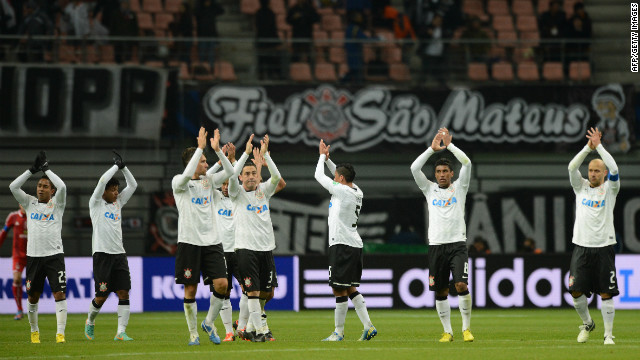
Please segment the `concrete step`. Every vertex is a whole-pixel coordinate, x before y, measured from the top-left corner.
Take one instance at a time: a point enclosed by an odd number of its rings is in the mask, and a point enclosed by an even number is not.
[[[630,4],[629,6],[630,1],[626,0],[589,0],[585,1],[585,7],[588,12],[591,13],[591,9],[593,6],[608,5],[623,5],[629,8]]]
[[[629,37],[629,21],[627,17],[623,22],[620,18],[618,21],[609,21],[593,22],[593,33],[595,38],[602,39],[624,39],[625,42]]]
[[[602,21],[613,22],[624,22],[625,18],[628,23],[630,11],[628,4],[610,4],[608,2],[605,4],[591,5],[587,6],[587,11],[591,18],[593,23],[597,23]]]
[[[619,55],[615,54],[599,53],[595,53],[593,56],[594,69],[595,73],[602,71],[616,71],[625,70],[630,68],[630,60],[629,56]]]
[[[628,83],[631,74],[629,70],[625,71],[620,69],[616,69],[620,71],[607,71],[597,72],[594,74],[593,81],[595,83],[601,84],[608,83]]]

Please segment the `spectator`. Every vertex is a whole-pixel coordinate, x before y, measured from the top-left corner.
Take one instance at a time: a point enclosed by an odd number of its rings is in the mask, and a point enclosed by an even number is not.
[[[80,0],[74,0],[67,5],[64,9],[64,15],[67,26],[67,34],[74,37],[83,38],[88,36],[90,32],[88,5]]]
[[[472,42],[466,45],[470,60],[476,62],[487,62],[489,58],[489,52],[491,47],[490,38],[486,32],[481,27],[481,23],[479,18],[473,16],[461,36],[462,39],[467,40],[471,40]]]
[[[490,254],[491,252],[489,248],[488,243],[483,239],[479,237],[476,237],[472,245],[470,245],[468,251],[469,255],[483,255]]]
[[[393,30],[395,39],[402,41],[401,47],[402,49],[402,58],[404,63],[409,64],[411,52],[410,50],[414,45],[413,43],[416,39],[416,35],[408,16],[407,16],[391,6],[386,6],[384,12],[384,17],[391,21],[392,29]]]
[[[19,28],[17,34],[25,36],[20,40],[20,46],[24,49],[24,53],[20,53],[19,57],[21,61],[34,62],[42,62],[44,59],[44,53],[49,47],[49,42],[45,40],[33,40],[31,36],[46,35],[53,35],[53,24],[47,14],[43,11],[35,0],[29,0],[23,6],[24,21]]]
[[[109,0],[97,0],[96,4],[91,14],[91,23],[95,22],[99,19],[101,24],[110,32],[113,25],[113,19],[119,10],[120,11],[119,1]]]
[[[258,74],[260,79],[280,79],[281,75],[279,74],[280,62],[280,55],[279,51],[280,45],[276,24],[276,18],[275,14],[270,8],[270,0],[260,0],[261,8],[257,11],[255,16],[256,26],[256,44],[258,63]]]
[[[433,19],[431,26],[427,27],[423,33],[420,36],[422,44],[418,51],[422,59],[422,74],[424,77],[428,73],[430,78],[436,79],[441,86],[446,86],[445,80],[447,72],[447,69],[445,61],[444,49],[445,45],[443,41],[445,34],[442,24],[443,18],[439,13]]]
[[[216,17],[225,13],[224,8],[215,0],[199,0],[195,8],[195,15],[197,23],[197,34],[198,38],[217,38],[219,35],[217,28],[217,24]],[[218,44],[217,40],[207,39],[198,41],[198,51],[200,61],[207,61],[213,70],[215,59],[215,51]]]
[[[460,0],[404,0],[405,10],[409,16],[416,32],[424,32],[427,27],[431,25],[435,16],[439,15],[443,17],[443,25],[446,32],[452,32],[462,24],[462,14]]]
[[[116,37],[135,37],[140,36],[140,29],[139,29],[137,16],[135,12],[131,11],[130,7],[129,0],[120,0],[120,10],[114,14],[111,32],[112,35]],[[136,57],[137,48],[137,44],[129,40],[125,41],[115,41],[114,47],[115,53],[115,58],[118,63],[129,60]]]
[[[543,253],[541,249],[536,248],[535,240],[531,238],[526,238],[523,242],[523,244],[519,251],[519,253],[539,254]]]
[[[320,9],[321,8],[344,8],[344,0],[315,0],[314,3],[315,1],[316,8]]]
[[[10,0],[0,0],[0,36],[6,35],[10,35],[15,34],[17,28],[16,15],[14,9],[9,1]],[[12,43],[11,39],[0,39],[0,60],[5,59],[5,53],[9,54],[8,53]]]
[[[353,17],[352,13],[360,13],[360,16],[362,16],[362,23],[361,27],[365,30],[372,29],[372,8],[373,10],[372,0],[345,0],[345,7],[347,14],[347,21]]]
[[[564,46],[558,41],[566,37],[567,23],[565,12],[561,10],[561,2],[557,0],[551,1],[549,10],[541,15],[539,22],[540,36],[543,41],[543,48],[545,61],[562,61]],[[549,43],[544,43],[545,40],[550,41],[556,41]]]
[[[292,45],[293,54],[292,59],[293,62],[302,61],[309,62],[311,55],[311,42],[313,31],[313,24],[320,21],[320,17],[311,3],[310,0],[298,0],[296,4],[289,9],[286,20],[292,27],[292,39],[295,40]]]
[[[346,30],[345,37],[345,49],[348,67],[348,71],[342,79],[342,82],[353,82],[360,83],[364,80],[363,71],[364,62],[363,55],[363,40],[370,39],[363,32],[364,17],[362,13],[355,11],[349,13],[350,17]]]
[[[189,2],[184,1],[180,6],[179,12],[175,16],[174,21],[169,26],[169,30],[173,37],[177,38],[174,42],[173,48],[175,56],[181,61],[186,63],[190,69],[191,61],[191,55],[192,41],[190,40],[193,36],[193,14]]]
[[[590,17],[584,9],[583,3],[576,3],[574,6],[574,14],[568,23],[567,38],[571,39],[567,46],[567,66],[572,61],[588,61],[589,59],[590,40],[592,36],[592,25]]]

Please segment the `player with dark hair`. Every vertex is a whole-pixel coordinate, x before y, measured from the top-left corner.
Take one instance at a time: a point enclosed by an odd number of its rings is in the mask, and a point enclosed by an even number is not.
[[[571,185],[576,196],[576,214],[572,242],[574,246],[570,266],[569,289],[573,298],[574,306],[583,322],[577,340],[580,344],[589,340],[589,335],[595,328],[595,323],[589,314],[587,298],[593,293],[599,293],[602,299],[601,308],[604,325],[604,345],[614,345],[612,332],[615,313],[613,297],[619,294],[616,276],[615,253],[616,238],[613,220],[613,211],[620,186],[618,168],[614,159],[604,148],[601,143],[601,133],[598,128],[588,130],[588,143],[571,161],[568,167]],[[589,153],[595,149],[602,159],[591,159],[588,168],[588,180],[581,177],[579,167]],[[604,180],[608,174],[608,181]]]
[[[319,146],[319,158],[314,175],[316,180],[332,195],[329,207],[328,225],[329,229],[329,284],[332,288],[336,299],[335,318],[335,331],[322,341],[342,341],[344,337],[344,328],[348,306],[348,299],[350,298],[363,325],[364,329],[359,341],[368,341],[377,335],[377,330],[373,325],[370,319],[364,298],[356,289],[360,284],[363,266],[362,240],[357,231],[357,223],[362,205],[363,193],[359,187],[353,183],[356,174],[352,164],[340,164],[336,166],[329,158],[329,147],[321,140]],[[334,176],[333,180],[324,174],[324,163]]]
[[[471,161],[461,150],[451,143],[452,137],[446,128],[441,128],[435,136],[430,147],[411,164],[411,171],[417,184],[427,200],[429,219],[428,235],[429,243],[428,261],[429,265],[429,289],[436,292],[436,308],[444,329],[440,342],[453,342],[453,334],[450,318],[450,306],[448,301],[449,289],[449,276],[453,273],[453,280],[459,301],[459,307],[462,317],[462,326],[463,338],[465,342],[472,342],[474,338],[470,330],[470,325],[472,301],[468,288],[468,250],[466,246],[466,225],[464,221],[466,197],[469,187],[471,171]],[[448,148],[462,165],[458,180],[452,182],[454,172],[450,161],[444,158],[438,159],[435,163],[435,183],[428,180],[421,170],[428,159],[436,152]]]
[[[21,204],[19,210],[11,212],[7,217],[3,228],[0,232],[0,246],[2,245],[7,236],[9,231],[13,228],[12,260],[13,282],[12,288],[13,294],[17,307],[17,311],[13,320],[20,320],[23,318],[22,295],[22,273],[26,265],[27,259],[26,251],[27,243],[27,229],[26,227],[27,219],[25,211]]]
[[[131,286],[131,281],[128,263],[123,244],[122,231],[122,217],[121,210],[131,197],[137,188],[137,183],[133,176],[124,163],[121,156],[114,150],[114,165],[105,172],[100,179],[89,201],[89,207],[93,229],[92,238],[93,264],[93,272],[95,284],[95,298],[92,300],[85,325],[85,337],[89,340],[94,340],[94,334],[95,320],[102,306],[111,292],[116,293],[119,300],[117,309],[118,319],[117,330],[113,341],[129,341],[134,340],[125,333],[130,314],[129,293]],[[118,170],[121,170],[125,177],[127,186],[120,192],[118,179],[113,177]]]
[[[26,171],[10,184],[9,188],[19,204],[23,206],[27,215],[27,226],[29,237],[27,245],[26,288],[28,295],[28,317],[31,328],[31,343],[40,343],[40,337],[38,323],[38,302],[44,288],[45,278],[48,279],[55,301],[57,326],[56,343],[65,343],[65,330],[67,318],[66,285],[66,277],[63,247],[61,235],[62,219],[66,203],[66,187],[63,181],[54,173],[50,170],[45,152],[41,151],[36,158],[32,167]],[[45,173],[37,183],[37,198],[27,194],[20,188],[30,177],[39,171]]]

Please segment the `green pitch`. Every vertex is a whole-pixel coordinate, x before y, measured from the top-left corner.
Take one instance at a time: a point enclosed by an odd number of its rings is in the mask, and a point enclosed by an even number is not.
[[[14,321],[10,315],[0,317],[0,358],[95,359],[103,358],[120,359],[234,359],[301,359],[305,360],[326,359],[381,359],[390,360],[413,359],[601,359],[606,358],[637,359],[640,352],[640,311],[617,311],[614,325],[615,345],[604,347],[601,311],[592,309],[591,313],[597,325],[588,343],[579,345],[576,340],[580,319],[574,310],[475,310],[472,316],[472,329],[476,342],[463,343],[460,330],[461,321],[458,309],[452,309],[452,323],[454,331],[454,343],[438,344],[442,329],[434,310],[411,310],[407,311],[371,310],[370,316],[378,330],[378,336],[368,342],[356,342],[363,330],[354,310],[350,309],[347,317],[345,341],[337,343],[319,342],[333,331],[333,311],[269,312],[269,323],[277,341],[269,343],[251,343],[237,341],[216,346],[209,342],[207,336],[199,329],[201,346],[187,347],[188,333],[183,312],[132,314],[127,333],[136,340],[126,343],[113,341],[116,325],[116,314],[100,314],[96,322],[94,342],[86,340],[83,334],[85,315],[69,315],[66,333],[67,344],[55,344],[55,315],[40,315],[41,344],[30,344],[28,320]],[[219,318],[216,324],[220,335],[225,334]],[[200,312],[198,318],[198,326],[207,314]]]

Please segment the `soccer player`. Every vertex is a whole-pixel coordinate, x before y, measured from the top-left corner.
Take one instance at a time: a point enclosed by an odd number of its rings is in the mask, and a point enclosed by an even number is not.
[[[440,342],[453,342],[453,333],[450,320],[450,306],[448,301],[450,272],[452,274],[459,301],[459,307],[462,317],[462,326],[463,338],[465,342],[472,342],[474,338],[470,330],[470,325],[472,301],[468,288],[468,251],[466,246],[465,203],[470,181],[471,169],[471,161],[465,154],[452,143],[452,137],[446,128],[440,128],[433,140],[431,146],[414,161],[411,166],[411,171],[418,186],[427,200],[429,216],[428,238],[429,242],[428,260],[429,264],[429,289],[436,292],[436,308],[444,329]],[[451,162],[444,157],[435,161],[435,183],[428,180],[421,170],[428,159],[436,152],[447,148],[462,165],[458,180],[453,182],[454,171]]]
[[[7,216],[4,227],[0,232],[0,247],[6,238],[11,228],[13,228],[12,264],[13,276],[13,281],[12,290],[17,307],[17,311],[13,320],[20,320],[23,318],[22,295],[22,273],[27,261],[26,251],[27,241],[27,231],[26,224],[27,220],[25,211],[21,204],[19,210],[12,212]]]
[[[321,140],[319,146],[319,158],[315,172],[315,179],[332,195],[329,207],[328,225],[329,229],[329,283],[336,298],[335,321],[335,329],[333,333],[322,341],[342,341],[344,337],[344,327],[348,306],[348,298],[350,298],[363,325],[364,329],[359,341],[369,340],[378,334],[370,319],[363,296],[356,289],[360,284],[363,266],[363,243],[357,231],[357,223],[362,205],[363,193],[359,187],[353,183],[355,176],[355,170],[351,164],[340,164],[336,166],[329,158],[329,147]],[[334,176],[333,180],[324,174],[324,163]]]
[[[571,185],[576,196],[576,216],[572,241],[575,246],[572,255],[570,268],[569,289],[572,295],[575,308],[583,322],[577,340],[580,344],[589,340],[589,335],[595,328],[595,323],[590,316],[586,299],[593,293],[599,293],[602,299],[601,309],[604,325],[604,345],[614,345],[612,331],[615,312],[613,297],[619,294],[616,275],[614,246],[616,242],[613,220],[613,211],[620,184],[617,164],[601,143],[601,131],[591,128],[588,132],[588,143],[571,161],[568,167]],[[593,150],[597,151],[601,158],[590,161],[588,168],[588,180],[583,178],[579,171],[579,167],[589,153]],[[608,174],[608,181],[604,180]]]
[[[219,186],[233,174],[233,167],[221,150],[219,144],[220,134],[217,128],[211,141],[211,146],[221,161],[224,172],[209,176],[206,173],[208,166],[206,158],[202,153],[206,145],[207,133],[202,127],[197,138],[198,148],[190,147],[183,151],[182,158],[185,169],[183,173],[175,176],[172,181],[173,192],[179,214],[178,227],[178,243],[175,267],[175,280],[177,284],[184,284],[184,309],[190,336],[189,345],[200,345],[197,329],[197,307],[195,297],[201,272],[205,285],[213,284],[213,307],[214,321],[223,305],[224,295],[227,291],[227,274],[221,238],[217,236],[216,219],[213,215],[213,189]],[[209,335],[209,339],[215,344],[220,344],[220,339],[214,327],[207,326],[203,320],[201,326]]]
[[[234,206],[234,215],[236,223],[235,244],[238,267],[244,290],[247,295],[247,305],[249,312],[249,320],[245,331],[239,331],[240,338],[256,342],[271,341],[269,328],[261,323],[261,299],[266,299],[272,289],[275,266],[272,251],[275,247],[275,239],[269,209],[269,200],[274,194],[281,177],[268,152],[269,138],[266,134],[261,142],[260,153],[264,158],[271,176],[266,182],[260,184],[260,176],[254,163],[245,164],[253,148],[252,142],[253,138],[253,133],[246,145],[246,149],[235,168],[240,170],[239,177],[233,176],[229,183],[229,194]],[[238,182],[242,179],[242,187]]]
[[[9,188],[19,204],[23,206],[27,215],[27,227],[29,238],[27,245],[26,286],[28,297],[28,317],[31,328],[31,343],[40,343],[40,337],[38,323],[38,302],[44,287],[45,278],[48,279],[55,301],[57,328],[56,343],[65,343],[65,330],[67,318],[66,287],[66,278],[62,239],[61,238],[62,218],[66,203],[66,187],[63,181],[54,173],[50,170],[45,152],[41,151],[36,158],[32,167],[21,175],[10,184]],[[37,197],[26,194],[21,188],[28,178],[39,171],[43,171],[45,175],[37,182]]]
[[[92,239],[93,261],[93,270],[95,285],[95,298],[92,300],[85,325],[85,337],[89,340],[94,340],[94,334],[95,320],[102,306],[111,292],[115,292],[119,300],[117,309],[118,319],[117,331],[113,341],[129,341],[134,340],[125,333],[130,314],[129,293],[131,286],[131,281],[128,263],[123,245],[121,221],[122,217],[121,210],[131,197],[137,188],[137,183],[133,176],[124,163],[121,156],[114,150],[114,165],[102,175],[89,201],[89,206],[93,229]],[[112,178],[119,169],[124,174],[127,186],[120,192],[118,179]]]

